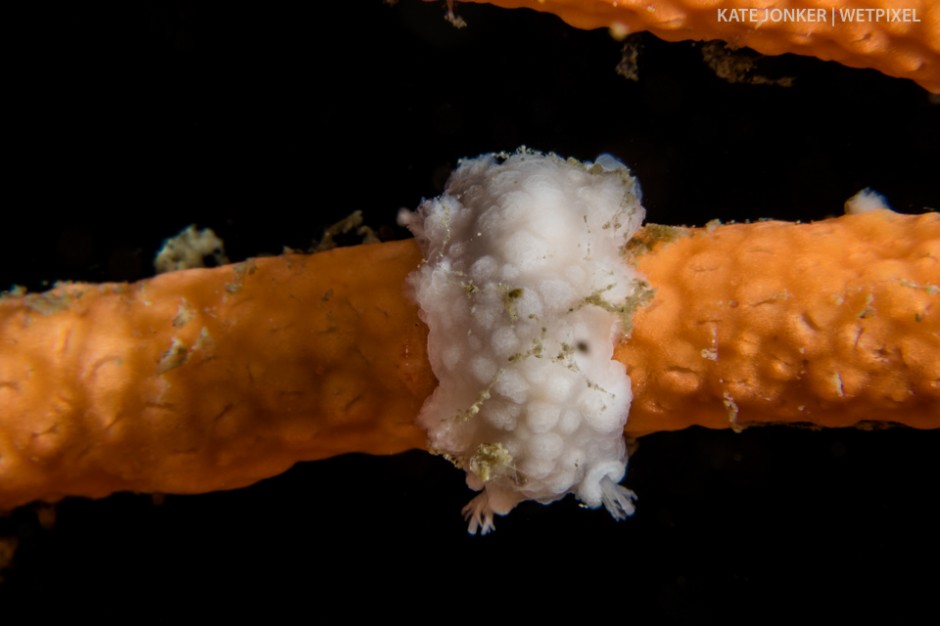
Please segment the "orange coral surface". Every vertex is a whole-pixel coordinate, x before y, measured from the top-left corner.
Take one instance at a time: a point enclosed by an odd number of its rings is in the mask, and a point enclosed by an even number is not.
[[[413,240],[249,261],[211,270],[188,270],[129,285],[66,285],[43,294],[9,297],[0,302],[0,508],[69,495],[101,496],[118,490],[189,493],[237,487],[279,473],[296,462],[350,452],[391,453],[425,445],[412,419],[435,384],[426,356],[427,333],[404,289],[404,279],[421,261]],[[697,424],[716,428],[785,421],[840,427],[870,421],[903,423],[920,428],[940,427],[940,321],[939,308],[940,218],[934,213],[913,217],[878,211],[805,225],[773,222],[660,232],[648,226],[631,248],[656,291],[655,301],[636,315],[632,338],[616,351],[633,379],[635,400],[627,432],[635,435]]]
[[[627,431],[637,434],[696,425],[718,428],[770,422],[815,424],[830,427],[853,426],[866,422],[896,422],[919,428],[940,427],[940,215],[905,216],[884,210],[806,224],[763,222],[692,230],[654,254],[638,258],[638,266],[657,290],[653,303],[637,312],[632,336],[615,355],[628,366],[635,393]]]

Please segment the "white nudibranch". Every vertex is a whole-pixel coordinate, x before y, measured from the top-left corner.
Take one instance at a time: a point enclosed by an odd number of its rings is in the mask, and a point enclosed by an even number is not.
[[[522,149],[514,154],[487,155],[460,162],[441,197],[423,202],[415,213],[403,211],[399,221],[411,228],[426,258],[409,279],[429,332],[429,360],[440,385],[424,404],[417,421],[428,431],[430,447],[466,471],[468,486],[482,492],[463,509],[471,533],[493,531],[493,514],[506,514],[518,503],[527,499],[548,503],[571,493],[591,509],[604,505],[617,520],[633,513],[634,493],[619,485],[628,463],[623,431],[632,397],[630,380],[621,364],[612,358],[615,343],[628,327],[633,310],[650,296],[649,286],[623,259],[622,249],[642,223],[645,212],[640,203],[638,186],[626,166],[607,154],[588,164]]]

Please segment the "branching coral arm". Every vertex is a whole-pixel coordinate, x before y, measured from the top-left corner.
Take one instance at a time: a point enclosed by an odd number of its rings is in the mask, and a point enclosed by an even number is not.
[[[678,237],[636,260],[657,291],[653,303],[636,313],[633,334],[615,353],[631,374],[635,393],[628,429],[636,434],[695,425],[738,428],[758,422],[801,423],[838,427],[871,422],[895,422],[918,428],[940,428],[940,214],[910,216],[879,210],[810,224],[764,222],[668,232]],[[645,237],[634,240],[634,249],[643,250]]]
[[[283,256],[214,269],[177,272],[132,285],[67,285],[44,294],[4,298],[0,310],[0,509],[70,495],[101,496],[116,491],[190,493],[238,487],[278,473],[298,461],[354,451],[388,453],[424,446],[426,438],[412,420],[435,385],[426,354],[427,331],[403,288],[405,278],[421,261],[413,240],[337,250],[310,256]],[[634,401],[627,434],[641,434],[698,424],[719,428],[757,423],[798,422],[840,426],[872,420],[901,423],[920,428],[940,428],[940,315],[938,311],[940,220],[936,213],[913,217],[879,211],[806,225],[767,223],[670,230],[647,226],[630,248],[656,291],[654,302],[636,316],[631,340],[616,351],[634,381]]]
[[[466,0],[514,8],[524,7],[554,13],[573,26],[586,29],[607,28],[620,35],[646,30],[668,41],[721,39],[734,46],[747,46],[765,54],[795,53],[839,62],[849,66],[876,69],[891,76],[911,79],[933,92],[940,92],[940,4],[926,0],[907,0],[901,3],[890,0],[835,0],[809,3],[784,0],[770,3],[763,0],[673,0],[650,2],[646,0]]]
[[[102,496],[117,491],[192,493],[242,486],[282,472],[301,459],[321,458],[356,450],[391,453],[422,446],[426,438],[412,420],[435,383],[426,363],[426,332],[402,287],[405,276],[421,259],[412,241],[335,250],[310,256],[288,255],[213,269],[176,272],[131,285],[65,285],[43,294],[4,298],[0,310],[0,510],[37,499],[54,500],[66,495]]]

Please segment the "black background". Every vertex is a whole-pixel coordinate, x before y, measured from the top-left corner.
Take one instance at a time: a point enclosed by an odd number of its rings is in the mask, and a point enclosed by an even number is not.
[[[550,15],[459,5],[468,27],[458,31],[444,21],[442,4],[404,0],[394,7],[375,0],[283,4],[179,1],[88,6],[36,4],[7,16],[11,50],[5,96],[6,184],[4,244],[0,253],[0,287],[21,284],[37,290],[55,280],[131,280],[146,277],[159,242],[194,222],[220,233],[233,260],[310,245],[328,224],[358,208],[387,237],[405,237],[393,224],[397,210],[439,193],[457,158],[524,145],[586,160],[608,151],[628,163],[640,179],[651,222],[700,225],[711,219],[817,219],[840,213],[844,200],[867,185],[884,194],[898,211],[918,213],[938,207],[939,116],[927,93],[910,82],[792,55],[759,61],[760,73],[796,77],[792,88],[726,83],[701,61],[701,44],[670,44],[639,35],[639,82],[615,74],[621,46],[602,31],[575,31]],[[20,600],[72,591],[115,594],[153,608],[188,596],[228,606],[296,586],[304,590],[290,600],[322,609],[342,605],[348,618],[366,612],[440,615],[438,601],[454,607],[449,615],[489,619],[502,597],[517,611],[568,606],[583,619],[648,614],[662,621],[688,623],[740,615],[755,621],[820,610],[827,614],[934,611],[938,585],[940,433],[901,429],[812,431],[765,428],[738,434],[695,429],[643,438],[625,482],[639,494],[637,516],[619,525],[602,512],[581,510],[570,499],[549,507],[522,505],[485,538],[467,537],[459,511],[472,495],[448,463],[418,452],[380,459],[357,454],[303,465],[248,489],[200,496],[168,496],[158,505],[147,495],[120,494],[101,501],[70,499],[58,506],[53,529],[40,528],[34,508],[22,508],[0,526],[21,545],[0,593]],[[340,589],[364,600],[347,606]]]

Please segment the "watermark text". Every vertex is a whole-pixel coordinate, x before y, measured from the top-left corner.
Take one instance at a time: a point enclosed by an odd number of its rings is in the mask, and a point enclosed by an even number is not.
[[[718,23],[745,23],[758,25],[768,23],[827,23],[833,26],[842,23],[920,23],[921,20],[916,8],[817,8],[720,8],[716,9]]]

